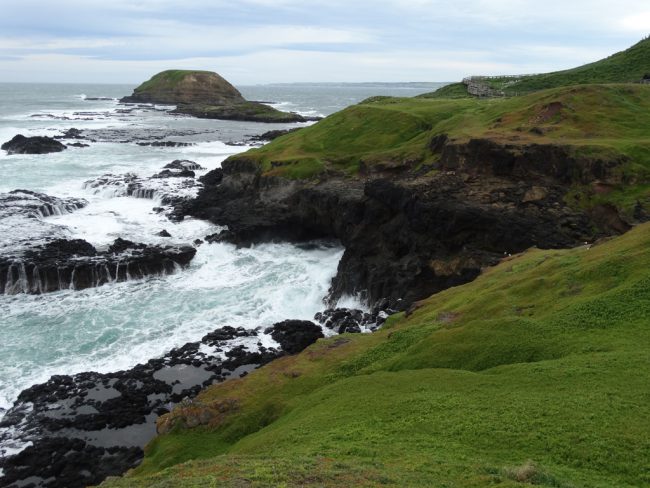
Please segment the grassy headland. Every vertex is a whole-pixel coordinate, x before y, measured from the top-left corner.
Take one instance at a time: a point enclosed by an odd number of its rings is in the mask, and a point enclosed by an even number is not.
[[[396,316],[380,331],[372,335],[344,335],[321,341],[297,356],[283,358],[241,379],[209,388],[200,395],[193,406],[175,413],[177,418],[199,409],[221,409],[224,404],[233,405],[210,426],[191,429],[178,428],[150,443],[144,463],[125,479],[106,482],[105,487],[292,486],[500,486],[611,487],[642,486],[650,483],[647,461],[650,457],[650,360],[647,344],[650,339],[649,224],[643,224],[624,236],[590,247],[559,251],[532,250],[507,260],[469,284],[442,292],[424,301],[410,317]]]
[[[608,159],[624,158],[627,162],[619,168],[619,184],[605,194],[588,194],[577,189],[581,204],[588,205],[595,202],[612,201],[628,212],[638,200],[647,202],[650,197],[650,136],[646,129],[650,124],[650,85],[615,84],[611,85],[584,85],[547,90],[520,97],[504,99],[422,99],[377,97],[348,108],[327,118],[318,124],[284,136],[263,147],[235,157],[256,161],[265,174],[294,178],[306,178],[339,174],[355,176],[375,166],[407,165],[416,168],[423,165],[435,165],[439,156],[429,149],[432,137],[445,133],[454,141],[461,142],[479,138],[514,146],[537,145],[560,145],[567,147],[578,156]]]
[[[612,55],[604,59],[575,68],[566,70],[549,73],[519,76],[487,77],[484,81],[492,89],[501,92],[506,96],[515,96],[552,88],[586,84],[625,83],[639,83],[646,75],[650,75],[650,38],[646,38],[628,49]],[[455,83],[430,93],[420,95],[420,98],[456,98],[471,97],[463,83]]]
[[[419,303],[411,315],[393,315],[381,330],[371,335],[343,335],[321,340],[297,356],[284,357],[242,378],[208,388],[192,403],[159,420],[166,433],[149,443],[144,462],[125,478],[104,482],[106,488],[143,488],[223,486],[370,486],[513,487],[531,485],[554,487],[650,487],[650,349],[650,252],[650,224],[642,224],[620,237],[569,250],[529,250],[483,272],[474,282],[438,293]],[[535,92],[514,98],[484,99],[465,98],[459,85],[448,85],[431,98],[374,97],[331,116],[313,126],[283,136],[264,147],[234,157],[256,163],[263,175],[315,181],[331,177],[360,178],[401,168],[413,178],[423,179],[441,169],[440,138],[458,145],[480,139],[514,152],[527,147],[561,147],[573,159],[618,162],[606,182],[569,180],[566,201],[585,208],[609,202],[630,215],[637,205],[650,205],[650,86],[636,83],[649,70],[648,39],[625,52],[580,69],[525,78],[518,90]],[[209,411],[212,423],[190,429],[185,424]]]

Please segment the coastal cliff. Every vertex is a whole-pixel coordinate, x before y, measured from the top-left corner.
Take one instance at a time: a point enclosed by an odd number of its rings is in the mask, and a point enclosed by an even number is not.
[[[321,124],[281,137],[265,147],[228,159],[211,177],[197,198],[176,211],[228,226],[228,231],[212,238],[244,245],[271,240],[299,241],[326,237],[339,239],[347,248],[328,297],[332,304],[345,295],[360,295],[372,306],[386,306],[401,309],[436,292],[474,279],[485,267],[494,265],[504,257],[532,247],[563,248],[628,231],[634,223],[647,219],[647,163],[628,152],[579,142],[588,118],[591,97],[642,96],[648,88],[592,87],[559,91],[514,102],[505,100],[500,107],[477,106],[472,102],[418,102],[396,99],[370,100],[326,119]],[[469,132],[463,114],[487,121]],[[434,126],[427,122],[445,112],[451,117]],[[366,144],[366,134],[372,134],[375,145]],[[450,103],[455,105],[457,112],[448,112]],[[602,131],[611,130],[602,120]],[[309,153],[312,147],[326,148]],[[563,136],[572,131],[572,139]],[[338,138],[339,145],[329,142]]]

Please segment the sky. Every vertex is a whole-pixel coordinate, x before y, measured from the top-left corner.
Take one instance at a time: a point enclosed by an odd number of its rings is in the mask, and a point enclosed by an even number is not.
[[[0,82],[45,82],[138,83],[167,68],[215,70],[230,81],[239,85],[292,82],[357,82],[456,81],[467,75],[516,74],[544,72],[577,66],[625,49],[650,34],[650,1],[644,0],[218,0],[0,0]]]

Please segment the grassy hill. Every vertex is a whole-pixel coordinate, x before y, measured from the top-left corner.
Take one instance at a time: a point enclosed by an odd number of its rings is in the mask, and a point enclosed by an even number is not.
[[[430,140],[436,135],[444,133],[454,140],[467,141],[473,138],[485,138],[499,143],[515,145],[536,144],[557,144],[571,147],[576,154],[607,159],[626,157],[629,161],[621,168],[620,185],[607,195],[592,195],[600,201],[609,200],[628,210],[639,200],[646,201],[650,198],[650,135],[646,128],[650,126],[650,85],[594,85],[558,88],[534,93],[527,96],[503,99],[424,99],[377,97],[348,108],[331,116],[315,125],[284,136],[261,148],[250,151],[238,157],[256,161],[266,174],[295,178],[308,178],[331,174],[356,175],[365,167],[406,163],[414,167],[435,163],[438,156],[430,151]]]
[[[491,77],[485,80],[493,89],[503,91],[507,96],[518,95],[551,88],[585,84],[616,83],[638,83],[646,74],[650,74],[650,38],[646,38],[628,49],[608,57],[602,60],[572,69],[543,74],[524,76],[519,78],[505,77]],[[438,91],[419,96],[425,98],[456,98],[469,96],[465,87],[461,82],[444,87]]]
[[[448,290],[423,301],[411,316],[395,315],[381,331],[371,335],[345,335],[322,340],[299,355],[278,360],[243,379],[220,384],[204,391],[193,405],[176,412],[176,419],[208,409],[220,413],[211,426],[186,430],[179,427],[151,442],[144,463],[124,479],[106,481],[105,488],[137,487],[270,486],[383,486],[512,487],[534,485],[552,487],[637,487],[650,485],[650,349],[650,252],[650,223],[617,238],[588,247],[559,251],[532,250],[504,261],[469,284]]]
[[[158,73],[148,80],[144,82],[134,89],[135,94],[136,93],[154,90],[169,90],[173,89],[188,76],[200,74],[205,75],[212,75],[213,73],[209,71],[193,70],[167,70],[162,72]]]

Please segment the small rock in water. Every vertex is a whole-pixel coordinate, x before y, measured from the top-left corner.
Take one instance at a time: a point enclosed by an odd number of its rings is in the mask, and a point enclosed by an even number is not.
[[[365,330],[373,331],[379,328],[393,311],[391,310],[384,310],[378,309],[370,313],[358,309],[340,308],[333,308],[317,313],[314,318],[319,324],[340,334],[345,333],[359,333]]]
[[[175,160],[165,165],[163,169],[189,170],[203,170],[204,168],[197,163],[193,161],[187,160]]]
[[[0,146],[1,149],[7,151],[8,154],[45,154],[55,152],[60,152],[66,149],[66,146],[60,142],[52,138],[44,136],[26,137],[20,134],[9,141]]]
[[[168,238],[173,236],[166,230],[164,229],[157,234],[157,235],[161,237],[165,237]]]
[[[86,138],[82,135],[82,131],[76,128],[71,128],[61,134],[60,136],[56,136],[53,138],[58,139],[82,139]]]
[[[180,142],[174,141],[156,141],[152,142],[137,142],[136,144],[140,146],[163,147],[186,147],[193,146],[193,143]]]
[[[195,178],[195,172],[187,169],[183,169],[179,171],[175,171],[168,169],[166,169],[161,172],[153,176],[153,178],[161,178],[178,177],[182,177]]]
[[[275,324],[271,327],[265,330],[265,333],[270,334],[273,339],[280,344],[283,350],[290,354],[296,354],[300,352],[320,338],[324,337],[321,328],[312,322],[300,320],[286,320]]]

